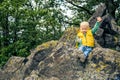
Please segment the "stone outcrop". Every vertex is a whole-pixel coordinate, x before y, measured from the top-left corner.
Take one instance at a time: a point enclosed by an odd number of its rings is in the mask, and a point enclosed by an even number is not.
[[[120,74],[120,52],[115,51],[107,48],[103,48],[96,44],[97,45],[90,54],[87,61],[84,64],[81,60],[83,56],[81,56],[83,53],[74,47],[74,39],[76,35],[76,33],[75,32],[79,29],[74,27],[72,28],[68,28],[63,35],[59,41],[51,41],[43,44],[39,46],[34,50],[31,53],[31,55],[25,58],[19,57],[11,57],[7,63],[0,72],[0,80],[108,80],[106,79],[111,80],[117,78],[119,78]]]
[[[120,28],[115,21],[115,20],[110,14],[106,13],[107,11],[106,12],[106,8],[105,4],[101,4],[96,10],[96,12],[92,15],[94,16],[90,16],[92,17],[88,20],[91,26],[92,27],[93,27],[96,21],[96,17],[101,16],[103,20],[101,24],[99,29],[96,34],[95,37],[97,41],[102,47],[109,48],[113,48],[117,50],[118,51],[120,51]]]
[[[55,45],[57,45],[57,42],[59,41],[49,41],[51,42],[46,43],[48,42],[42,44],[36,48],[37,49],[31,51],[31,55],[25,58],[21,57],[14,57],[16,56],[11,57],[8,61],[0,71],[0,80],[23,80],[26,76],[30,74],[31,72],[32,71],[36,68],[40,61],[44,60],[49,54]],[[40,53],[40,54],[37,53],[41,52]]]

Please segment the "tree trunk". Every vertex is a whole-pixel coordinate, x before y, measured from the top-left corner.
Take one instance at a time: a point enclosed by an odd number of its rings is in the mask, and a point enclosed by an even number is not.
[[[6,14],[5,17],[2,22],[3,24],[2,25],[3,29],[2,27],[3,31],[3,46],[8,46],[9,44],[9,32],[8,19],[8,14]]]
[[[18,23],[18,17],[17,16],[19,15],[16,15],[15,21],[15,25],[13,31],[13,42],[16,42],[18,37],[17,34],[18,29],[17,31]]]
[[[106,9],[107,13],[109,13],[114,19],[115,17],[115,12],[118,7],[119,7],[119,3],[114,1],[115,0],[107,0],[105,1]]]

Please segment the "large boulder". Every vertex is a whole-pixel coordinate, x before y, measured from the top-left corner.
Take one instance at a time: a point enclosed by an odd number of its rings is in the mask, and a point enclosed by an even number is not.
[[[106,79],[111,80],[117,78],[119,78],[120,74],[120,52],[115,51],[107,48],[103,48],[96,44],[97,45],[90,54],[87,61],[86,62],[82,62],[81,59],[83,59],[82,52],[75,48],[74,44],[74,40],[76,36],[76,30],[77,32],[78,28],[71,27],[73,28],[68,28],[64,33],[60,40],[58,41],[51,41],[38,46],[36,49],[31,52],[31,55],[25,58],[19,57],[15,57],[15,56],[10,58],[7,63],[0,72],[0,80],[108,80]]]
[[[93,27],[96,21],[96,17],[101,16],[103,20],[98,31],[96,33],[95,37],[97,41],[102,47],[109,48],[113,48],[119,51],[120,51],[120,47],[119,43],[120,39],[119,36],[120,38],[120,28],[115,21],[115,20],[109,13],[105,13],[108,11],[106,11],[106,7],[105,4],[100,4],[102,5],[99,5],[95,12],[88,21],[89,22],[91,27]]]
[[[9,59],[8,61],[0,71],[0,80],[23,80],[24,78],[25,77],[31,73],[31,71],[32,71],[36,68],[40,61],[44,60],[49,54],[53,48],[54,47],[56,46],[58,41],[50,41],[45,43],[44,43],[39,46],[38,46],[33,50],[31,50],[31,55],[29,55],[29,56],[25,58],[26,57],[18,57],[14,56]]]

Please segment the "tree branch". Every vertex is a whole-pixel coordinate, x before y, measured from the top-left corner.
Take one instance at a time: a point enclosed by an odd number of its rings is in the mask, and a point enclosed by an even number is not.
[[[92,13],[87,9],[83,7],[79,6],[75,4],[71,1],[66,0],[66,1],[74,6],[78,7],[79,8],[80,8],[85,11],[89,14],[92,15]]]

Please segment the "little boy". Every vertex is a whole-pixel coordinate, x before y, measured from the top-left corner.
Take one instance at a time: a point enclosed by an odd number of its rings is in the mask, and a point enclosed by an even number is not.
[[[77,35],[76,42],[78,42],[79,43],[78,48],[80,50],[84,53],[85,60],[87,58],[89,54],[92,50],[94,46],[95,42],[94,40],[94,36],[93,36],[98,29],[101,21],[102,21],[102,18],[101,17],[97,17],[97,21],[92,29],[90,29],[90,26],[88,22],[81,22],[80,25],[80,29]]]

